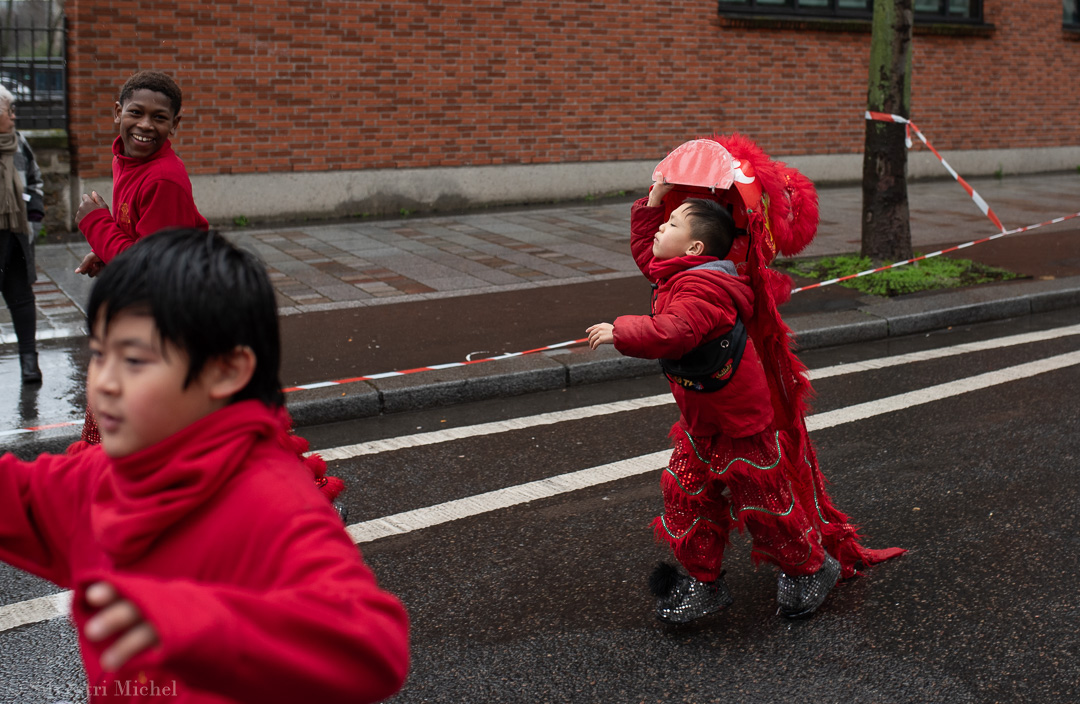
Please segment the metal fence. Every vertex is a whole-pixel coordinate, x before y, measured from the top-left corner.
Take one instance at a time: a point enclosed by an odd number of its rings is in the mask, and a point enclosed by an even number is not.
[[[67,89],[65,51],[65,25],[57,29],[31,26],[0,27],[0,82],[14,95],[16,102],[17,125],[19,129],[36,129],[67,128]]]

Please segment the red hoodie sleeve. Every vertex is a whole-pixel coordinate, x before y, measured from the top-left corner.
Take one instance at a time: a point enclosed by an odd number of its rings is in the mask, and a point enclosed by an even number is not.
[[[641,271],[648,277],[649,267],[654,258],[652,252],[654,238],[664,220],[664,206],[648,207],[648,198],[642,198],[634,203],[631,210],[631,251],[634,259]]]
[[[69,543],[69,527],[66,522],[72,518],[74,507],[65,505],[64,498],[77,482],[67,481],[73,459],[62,456],[42,455],[32,462],[21,461],[11,454],[5,454],[0,459],[0,559],[15,567],[65,587],[70,583],[67,549]]]
[[[717,294],[709,290],[707,285],[690,276],[682,279],[674,285],[663,311],[651,316],[619,316],[614,322],[614,345],[619,352],[627,356],[651,359],[678,359],[708,339],[724,333],[733,327],[735,319],[735,305],[723,305],[716,301]]]
[[[80,223],[80,229],[93,250],[106,264],[139,239],[171,227],[194,227],[206,229],[209,224],[198,211],[189,191],[181,185],[165,179],[147,183],[140,192],[134,215],[134,233],[124,232],[116,223],[113,216],[102,208],[89,212]]]
[[[268,537],[267,559],[276,560],[277,585],[257,591],[230,585],[142,577],[125,573],[98,576],[80,587],[102,578],[112,582],[120,594],[135,603],[160,634],[160,648],[134,658],[124,669],[156,668],[178,677],[178,688],[186,685],[218,694],[236,702],[374,702],[387,698],[402,686],[408,670],[408,626],[406,613],[396,598],[380,589],[344,531],[323,513],[308,512],[294,516],[288,524]]]

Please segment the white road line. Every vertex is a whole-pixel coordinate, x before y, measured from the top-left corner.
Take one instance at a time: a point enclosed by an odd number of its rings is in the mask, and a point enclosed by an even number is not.
[[[1055,370],[1080,364],[1080,350],[1027,363],[885,398],[807,417],[807,427],[811,432],[879,415],[920,405]]]
[[[541,414],[537,415],[396,437],[316,451],[321,456],[327,461],[342,460],[354,457],[416,447],[467,438],[487,435],[623,412],[673,403],[670,393],[654,396]]]
[[[493,434],[618,413],[674,403],[670,393],[648,397],[474,425],[402,436],[316,451],[327,461],[344,460],[359,456],[412,448],[456,440]],[[811,371],[809,376],[813,380],[964,354],[1024,344],[1080,334],[1080,324],[1053,329],[1010,336],[938,349],[833,366]]]
[[[668,450],[482,494],[351,525],[347,529],[355,543],[369,542],[384,537],[410,532],[450,521],[576,490],[662,468],[671,454]],[[930,387],[924,389],[807,417],[808,430],[819,430],[915,406],[1074,365],[1080,364],[1080,351],[1053,357]]]
[[[364,543],[395,535],[399,535],[444,523],[578,490],[660,469],[666,464],[669,450],[650,454],[552,477],[351,525],[346,530],[355,543]],[[853,422],[1056,370],[1080,364],[1080,351],[1076,351],[907,393],[807,417],[807,427],[813,431]],[[70,591],[0,607],[0,633],[13,628],[66,615],[70,607]],[[655,406],[664,395],[625,403],[630,411],[642,407],[639,402],[649,401]],[[600,414],[598,406],[578,410],[587,412],[582,418]],[[464,428],[425,434],[432,435],[471,428]]]
[[[399,535],[472,516],[570,492],[661,469],[666,463],[671,451],[663,451],[556,476],[393,515],[348,526],[346,530],[355,543],[363,543],[394,535]]]
[[[1025,344],[1080,334],[1080,324],[1058,328],[1003,337],[972,343],[967,343],[948,347],[845,364],[841,364],[817,370],[811,370],[809,374],[811,380],[815,380],[857,372],[875,370],[911,363],[939,359],[957,355]]]
[[[0,632],[31,623],[50,620],[70,613],[71,591],[65,591],[59,593],[0,607]]]

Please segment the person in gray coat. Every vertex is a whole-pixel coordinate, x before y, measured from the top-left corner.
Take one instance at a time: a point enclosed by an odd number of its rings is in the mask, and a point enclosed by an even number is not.
[[[17,338],[23,384],[35,384],[43,381],[36,350],[36,311],[32,284],[36,279],[33,245],[44,217],[43,182],[40,171],[28,142],[15,128],[14,96],[0,84],[0,290],[9,309]]]

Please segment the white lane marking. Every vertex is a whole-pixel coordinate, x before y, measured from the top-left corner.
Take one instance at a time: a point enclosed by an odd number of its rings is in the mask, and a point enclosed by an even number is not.
[[[810,379],[814,380],[864,371],[876,370],[910,363],[933,360],[958,355],[1048,340],[1080,334],[1080,325],[1072,325],[1059,328],[1020,334],[918,352],[837,365],[808,372]]]
[[[0,632],[24,625],[48,620],[69,614],[71,605],[71,591],[65,591],[54,594],[0,607]]]
[[[349,459],[354,457],[423,446],[456,440],[487,435],[588,418],[675,403],[669,393],[653,396],[505,420],[396,437],[315,451],[328,462]],[[1080,324],[1048,330],[1021,334],[973,343],[967,343],[945,348],[843,364],[810,371],[811,380],[923,361],[928,361],[956,355],[1024,344],[1080,334]]]
[[[576,490],[662,468],[670,455],[670,451],[664,451],[545,479],[351,525],[346,528],[355,543],[369,542],[386,536],[402,534],[466,517]],[[1080,351],[1077,351],[919,390],[808,417],[807,426],[810,432],[864,419],[1063,368],[1080,364]]]
[[[354,457],[422,446],[467,438],[487,435],[623,412],[673,403],[670,393],[654,396],[541,414],[537,415],[396,437],[316,451],[326,461],[344,460]]]
[[[513,506],[661,469],[667,462],[669,450],[655,453],[565,474],[351,525],[345,529],[356,544],[363,543],[394,535],[399,535],[451,521]],[[807,426],[811,432],[899,410],[1080,364],[1080,352],[1072,352],[907,393],[807,417]],[[70,592],[65,592],[0,607],[0,632],[23,625],[66,615],[70,607]]]
[[[1080,364],[1080,351],[1060,355],[925,388],[877,400],[814,415],[807,418],[807,427],[811,432],[879,415],[920,405],[1055,370]]]
[[[355,543],[363,543],[394,535],[398,535],[520,504],[546,498],[653,471],[657,471],[666,464],[671,451],[663,451],[505,488],[436,505],[409,511],[348,526],[346,530]]]

